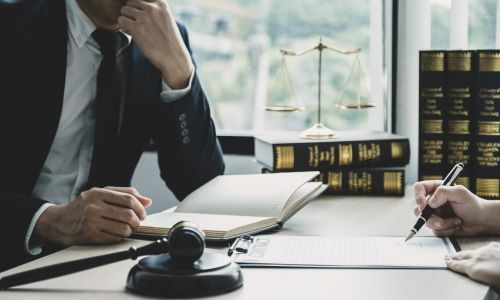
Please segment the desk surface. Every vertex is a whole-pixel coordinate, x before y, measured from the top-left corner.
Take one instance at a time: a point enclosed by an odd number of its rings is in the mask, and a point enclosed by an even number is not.
[[[381,270],[359,269],[243,269],[244,287],[235,291],[212,299],[381,299],[457,299],[484,299],[491,292],[487,286],[474,282],[466,277],[447,270]],[[412,191],[408,189],[406,198],[369,197],[340,197],[324,196],[312,202],[289,221],[279,234],[312,235],[391,235],[404,236],[415,220],[412,212],[415,205],[412,198]],[[124,286],[129,269],[134,265],[134,261],[124,261],[62,277],[23,286],[0,292],[0,299],[90,299],[135,299],[140,297],[126,292]],[[79,246],[70,248],[0,274],[1,276],[45,265],[127,249],[130,245],[143,245],[144,241],[126,241],[118,245],[98,246]],[[458,241],[464,249],[471,249],[483,245],[491,239],[462,239]],[[418,235],[432,235],[431,231],[424,229]],[[220,248],[216,251],[225,251]]]

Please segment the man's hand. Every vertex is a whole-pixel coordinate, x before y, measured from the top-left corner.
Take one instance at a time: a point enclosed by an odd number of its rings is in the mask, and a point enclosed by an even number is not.
[[[154,66],[160,70],[167,85],[173,89],[181,89],[187,87],[189,79],[193,69],[193,65],[188,51],[183,41],[173,16],[167,3],[163,0],[128,0],[121,10],[122,15],[118,20],[119,26],[125,33],[130,34],[148,59]]]
[[[449,257],[446,257],[446,263],[448,268],[456,272],[463,273],[467,275],[474,280],[484,283],[492,287],[498,292],[500,292],[500,243],[494,242],[484,247],[471,251],[463,251]]]
[[[51,206],[42,214],[35,225],[34,236],[36,242],[51,242],[68,246],[79,244],[112,243],[121,241],[123,237],[128,237],[146,216],[145,208],[151,205],[152,200],[139,194],[134,188],[127,188],[108,187],[104,188],[93,188],[80,194],[75,200],[68,204]]]
[[[435,213],[430,217],[426,224],[437,236],[474,236],[484,234],[496,234],[500,233],[500,219],[496,214],[500,214],[500,205],[499,201],[486,201],[478,197],[462,186],[440,186],[441,181],[424,181],[419,182],[414,185],[415,198],[417,203],[415,210],[415,215],[419,215],[426,205],[426,197],[432,194],[429,200],[429,205],[435,209]]]

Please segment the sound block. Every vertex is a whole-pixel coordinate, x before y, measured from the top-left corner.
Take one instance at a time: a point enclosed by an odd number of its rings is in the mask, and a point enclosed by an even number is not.
[[[126,287],[131,292],[143,295],[160,297],[179,298],[202,297],[216,295],[228,292],[243,286],[243,278],[241,270],[239,266],[233,262],[226,256],[206,250],[198,260],[193,263],[185,264],[172,259],[169,254],[153,255],[139,261],[130,271],[128,275]]]

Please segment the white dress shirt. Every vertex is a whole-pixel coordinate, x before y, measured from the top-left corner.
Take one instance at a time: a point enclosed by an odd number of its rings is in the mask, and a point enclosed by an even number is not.
[[[32,196],[49,201],[51,203],[44,204],[34,215],[25,238],[25,247],[27,252],[33,255],[41,253],[41,246],[30,247],[30,239],[37,220],[50,205],[68,203],[80,194],[86,185],[91,167],[95,129],[95,100],[97,88],[97,78],[102,56],[99,45],[91,36],[96,27],[74,0],[65,0],[66,4],[68,27],[67,60],[66,75],[62,110],[56,134],[47,158],[34,188]],[[167,102],[174,101],[186,95],[190,91],[194,73],[193,69],[187,88],[180,90],[172,90],[163,81],[163,90],[160,96],[161,100]],[[131,36],[125,35],[130,43]]]

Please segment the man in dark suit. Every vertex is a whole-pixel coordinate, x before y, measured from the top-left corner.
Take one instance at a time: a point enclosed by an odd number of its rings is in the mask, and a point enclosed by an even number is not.
[[[161,0],[0,0],[0,154],[0,229],[1,237],[0,269],[5,269],[42,255],[44,246],[106,243],[117,242],[128,236],[145,216],[145,209],[152,201],[129,186],[131,178],[144,146],[153,140],[157,144],[161,177],[180,200],[198,187],[224,171],[224,165],[206,97],[201,87],[191,59],[188,37],[184,27],[177,24],[166,2]]]

